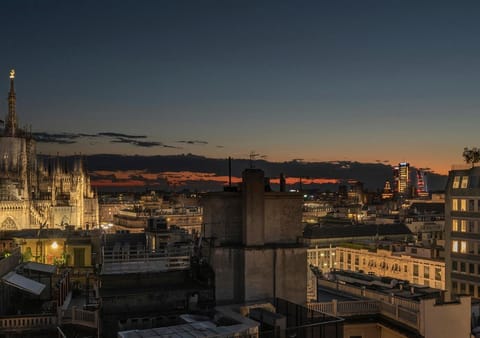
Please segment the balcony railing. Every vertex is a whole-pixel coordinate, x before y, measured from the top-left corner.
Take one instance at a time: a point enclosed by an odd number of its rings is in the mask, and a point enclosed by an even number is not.
[[[84,310],[73,307],[72,310],[72,324],[76,324],[94,328],[97,328],[98,326],[99,319],[98,310],[92,311]]]
[[[8,330],[12,330],[39,329],[49,327],[53,327],[57,325],[57,315],[33,315],[25,316],[19,315],[21,316],[16,316],[0,317],[0,331]]]
[[[395,304],[390,304],[382,301],[370,300],[351,301],[339,302],[333,300],[332,302],[314,303],[309,303],[307,308],[317,311],[326,313],[334,316],[345,317],[365,315],[380,314],[400,322],[418,330],[419,328],[419,312],[415,312],[402,307],[401,305]]]
[[[357,296],[363,298],[369,298],[364,300],[354,301],[338,302],[334,299],[332,302],[318,303],[309,303],[308,307],[312,309],[330,314],[335,316],[346,317],[358,315],[376,314],[380,314],[400,322],[416,329],[420,329],[420,303],[415,301],[408,300],[374,291],[363,288],[342,284],[335,282],[319,279],[317,284],[320,286]]]

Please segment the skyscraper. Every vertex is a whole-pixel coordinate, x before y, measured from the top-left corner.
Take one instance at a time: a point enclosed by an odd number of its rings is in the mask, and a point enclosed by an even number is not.
[[[410,180],[409,163],[405,162],[401,162],[397,167],[394,167],[394,192],[403,195],[407,194],[409,192]]]

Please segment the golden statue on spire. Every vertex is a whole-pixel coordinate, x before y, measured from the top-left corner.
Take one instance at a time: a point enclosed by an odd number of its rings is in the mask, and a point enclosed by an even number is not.
[[[12,69],[10,71],[10,77],[12,80],[15,76],[15,71],[16,70]]]

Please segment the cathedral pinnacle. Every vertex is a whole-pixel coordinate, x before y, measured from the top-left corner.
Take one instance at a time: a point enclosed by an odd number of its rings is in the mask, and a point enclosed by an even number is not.
[[[5,126],[5,136],[14,137],[16,136],[17,128],[16,105],[16,98],[14,86],[15,71],[13,68],[10,72],[10,89],[8,99],[8,113]]]

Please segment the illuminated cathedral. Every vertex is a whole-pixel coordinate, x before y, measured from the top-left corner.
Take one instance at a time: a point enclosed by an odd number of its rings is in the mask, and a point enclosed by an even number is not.
[[[58,158],[41,158],[36,155],[36,144],[31,132],[18,126],[16,110],[16,97],[14,85],[15,71],[10,70],[10,88],[8,96],[8,110],[0,140],[0,231],[39,228],[59,228],[64,229],[69,226],[85,229],[97,227],[99,223],[98,200],[90,185],[90,179],[80,156],[69,163]]]

